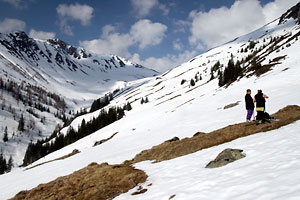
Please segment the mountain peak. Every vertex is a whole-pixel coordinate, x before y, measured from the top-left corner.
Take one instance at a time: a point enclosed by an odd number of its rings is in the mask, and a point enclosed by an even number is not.
[[[71,55],[75,57],[80,59],[82,54],[83,59],[84,58],[91,57],[91,54],[87,54],[85,50],[83,49],[77,48],[59,39],[55,38],[56,39],[48,39],[47,41],[56,48],[59,49],[61,49]]]
[[[291,18],[296,19],[298,18],[298,23],[300,23],[300,2],[288,10],[287,11],[286,13],[285,13],[280,17],[279,24],[282,24],[287,20]]]

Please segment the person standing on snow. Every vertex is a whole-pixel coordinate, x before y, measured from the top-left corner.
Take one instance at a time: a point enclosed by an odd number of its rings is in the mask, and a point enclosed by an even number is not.
[[[265,98],[269,98],[268,96],[262,93],[262,90],[258,90],[258,92],[254,97],[253,102],[255,103],[256,101],[256,109],[257,113],[256,120],[257,124],[261,124],[264,116],[265,108],[265,100],[266,102]]]
[[[247,113],[246,119],[247,121],[251,121],[251,118],[253,114],[254,108],[254,102],[251,96],[251,90],[249,89],[247,89],[247,92],[245,96],[245,101]]]

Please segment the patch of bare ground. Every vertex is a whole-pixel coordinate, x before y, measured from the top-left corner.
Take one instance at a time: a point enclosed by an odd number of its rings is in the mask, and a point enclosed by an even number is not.
[[[62,199],[67,200],[101,200],[112,199],[117,196],[130,190],[138,185],[138,184],[146,181],[147,176],[144,172],[129,165],[121,164],[123,165],[108,165],[106,162],[100,165],[96,163],[92,163],[84,168],[69,175],[62,177],[60,177],[55,180],[45,184],[42,184],[28,191],[22,191],[10,200],[45,200],[43,199],[52,200]]]
[[[174,99],[181,96],[181,94],[179,94],[170,98],[155,105],[156,106],[157,106],[164,103]]]
[[[175,109],[171,111],[173,112],[178,108],[194,100],[196,98],[193,98],[183,103],[176,107],[175,108]]]
[[[76,149],[75,148],[72,152],[66,155],[55,159],[40,163],[40,164],[35,165],[31,167],[25,168],[25,170],[28,170],[42,165],[52,162],[59,160],[63,160],[72,156],[78,153],[80,153],[80,151]]]
[[[161,144],[152,147],[151,149],[145,150],[136,155],[134,159],[127,162],[135,163],[147,160],[153,160],[158,162],[175,158],[196,152],[203,149],[229,142],[238,138],[243,137],[261,132],[265,132],[277,129],[283,126],[287,125],[296,121],[300,119],[300,107],[296,105],[288,106],[280,110],[271,116],[276,117],[277,120],[270,123],[260,124],[262,125],[256,125],[255,122],[246,122],[228,126],[224,128],[213,131],[209,133],[205,133],[197,132],[194,136],[190,138],[186,138],[179,140],[171,141],[167,141]]]

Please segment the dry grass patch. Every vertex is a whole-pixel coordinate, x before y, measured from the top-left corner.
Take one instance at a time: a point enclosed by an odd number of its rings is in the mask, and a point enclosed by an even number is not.
[[[45,200],[43,199],[52,200],[62,199],[67,200],[101,200],[112,199],[117,196],[128,191],[141,183],[145,182],[148,176],[143,171],[136,169],[131,166],[123,164],[121,165],[108,165],[106,162],[100,165],[96,163],[92,163],[84,168],[69,175],[62,177],[60,177],[55,180],[45,184],[42,184],[31,190],[27,191],[21,191],[13,198],[10,200]]]
[[[72,152],[66,155],[55,159],[40,163],[40,164],[35,165],[31,167],[25,168],[25,170],[28,170],[42,165],[52,162],[60,160],[63,160],[72,156],[76,154],[80,153],[80,151],[76,149],[75,148]]]
[[[185,155],[190,154],[203,149],[229,142],[238,138],[243,137],[261,132],[265,132],[273,130],[289,124],[294,122],[300,119],[300,107],[296,105],[292,106],[288,106],[280,110],[272,115],[279,121],[274,121],[271,123],[267,123],[260,125],[255,125],[255,122],[247,122],[228,126],[224,128],[216,130],[206,134],[204,133],[196,133],[193,137],[175,141],[167,141],[159,145],[154,146],[150,149],[142,151],[141,153],[137,154],[133,160],[129,161],[131,163],[135,163],[147,160],[153,160],[158,162],[175,158]]]

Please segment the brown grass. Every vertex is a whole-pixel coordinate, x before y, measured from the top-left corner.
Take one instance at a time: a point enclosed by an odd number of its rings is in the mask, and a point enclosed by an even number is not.
[[[41,163],[28,168],[25,168],[25,170],[28,170],[42,165],[52,162],[59,160],[62,160],[70,157],[78,153],[80,153],[80,151],[76,149],[75,148],[72,152],[64,156],[51,160],[44,162]]]
[[[193,98],[181,104],[174,108],[176,109],[172,110],[173,113],[177,108],[178,108],[194,100],[196,98]]]
[[[174,99],[181,96],[181,94],[179,94],[177,95],[172,97],[168,99],[156,104],[155,106],[157,106],[164,103]]]
[[[255,122],[247,122],[228,126],[224,128],[216,130],[206,134],[202,133],[196,133],[193,137],[189,138],[185,138],[181,140],[169,142],[167,141],[159,145],[155,146],[136,155],[134,159],[127,162],[135,163],[147,160],[153,160],[158,162],[175,158],[185,155],[190,154],[203,149],[229,142],[238,138],[243,137],[261,132],[265,132],[273,130],[289,124],[294,122],[300,119],[300,107],[295,105],[293,106],[288,106],[280,110],[272,116],[273,116],[280,121],[274,121],[271,123],[267,123],[260,125],[256,125]]]
[[[99,165],[95,163],[92,163],[84,168],[69,175],[62,177],[60,177],[55,180],[45,184],[42,184],[31,190],[27,191],[21,191],[13,198],[11,200],[56,200],[102,200],[111,199],[130,190],[139,184],[145,182],[148,176],[142,171],[134,168],[128,165],[109,165],[106,163]]]

